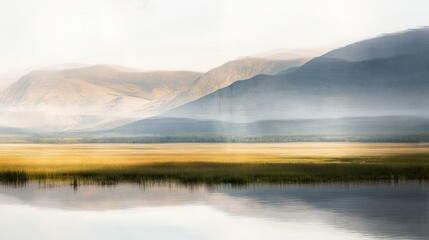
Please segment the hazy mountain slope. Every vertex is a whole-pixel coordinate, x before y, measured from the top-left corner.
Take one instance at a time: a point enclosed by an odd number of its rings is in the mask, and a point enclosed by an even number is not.
[[[263,74],[274,75],[282,71],[284,71],[290,68],[301,66],[309,59],[307,58],[297,58],[293,59],[289,58],[287,60],[263,58],[246,58],[242,59],[231,61],[204,74],[182,91],[182,93],[175,98],[169,106],[170,107],[175,107],[207,95],[219,89],[226,87],[239,80],[245,80],[259,74]]]
[[[328,58],[338,58],[350,61],[359,61],[380,58],[387,58],[400,55],[416,54],[429,51],[429,27],[419,29],[409,30],[392,34],[385,35],[377,38],[366,40],[351,44],[345,47],[334,50],[322,56]]]
[[[245,79],[260,73],[274,74],[303,64],[306,59],[273,60],[258,58],[249,58],[229,62],[203,75],[195,72],[176,71],[140,72],[122,67],[101,65],[70,69],[33,71],[26,75],[6,89],[0,95],[0,109],[2,113],[1,125],[8,126],[32,128],[46,130],[77,130],[115,127],[135,120],[160,114],[170,109],[206,95],[218,89],[229,85],[238,80]]]
[[[98,132],[101,134],[127,136],[189,136],[220,135],[229,136],[268,135],[349,135],[364,136],[387,135],[420,134],[429,134],[429,118],[415,117],[391,117],[371,117],[328,119],[285,120],[270,120],[247,123],[238,123],[209,120],[201,120],[178,118],[157,118],[141,120],[115,129]]]
[[[84,68],[55,71],[34,71],[24,76],[17,82],[8,87],[0,96],[0,107],[2,111],[2,118],[0,124],[10,126],[44,127],[57,128],[83,128],[93,126],[106,120],[110,122],[116,119],[139,118],[153,115],[158,113],[155,106],[161,102],[172,98],[177,95],[182,87],[192,82],[202,74],[191,72],[134,72],[107,66],[93,66]],[[33,116],[39,116],[39,123],[27,121]]]
[[[429,31],[416,30],[419,37],[416,41],[409,41],[403,42],[404,46],[395,45],[391,50],[388,57],[367,59],[359,61],[350,61],[339,58],[332,58],[339,50],[335,50],[323,56],[312,60],[294,71],[274,76],[258,75],[249,80],[237,82],[228,87],[219,90],[207,96],[168,112],[163,116],[209,119],[219,119],[231,121],[252,121],[266,119],[332,118],[337,117],[400,115],[429,115],[429,53],[426,42],[420,41],[422,31],[429,40]],[[396,38],[398,43],[403,39],[412,39],[415,31],[407,31],[402,33],[361,42],[362,46],[358,44],[350,45],[353,49],[360,48],[363,52],[366,46],[372,46],[371,41],[375,41],[376,45],[382,44],[382,40]],[[406,47],[417,42],[423,46],[418,46]],[[349,52],[346,46],[340,51]],[[415,51],[416,47],[422,51]],[[396,47],[400,48],[394,53]],[[408,53],[405,49],[411,49]]]
[[[0,127],[0,136],[15,136],[28,135],[33,134],[32,132],[25,129],[16,128],[4,127]]]

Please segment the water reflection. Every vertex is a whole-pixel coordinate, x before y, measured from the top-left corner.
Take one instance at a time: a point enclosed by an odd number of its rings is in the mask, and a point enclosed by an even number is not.
[[[140,239],[144,237],[155,239],[284,239],[290,238],[345,239],[377,239],[382,238],[429,239],[429,187],[428,183],[407,182],[399,184],[341,184],[319,185],[256,185],[240,188],[225,186],[208,187],[204,186],[185,187],[172,184],[136,185],[125,184],[112,186],[82,185],[73,192],[74,185],[30,182],[24,187],[0,186],[0,239],[42,239]],[[25,233],[17,228],[26,228]]]

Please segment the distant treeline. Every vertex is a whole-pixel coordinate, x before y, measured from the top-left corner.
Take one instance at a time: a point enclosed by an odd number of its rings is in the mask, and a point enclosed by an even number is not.
[[[429,134],[422,134],[420,135],[397,135],[375,136],[335,136],[313,135],[292,136],[280,135],[248,136],[153,136],[131,137],[123,137],[119,136],[109,137],[55,137],[51,136],[19,137],[0,137],[0,143],[47,144],[91,144],[114,143],[128,143],[132,144],[145,143],[264,143],[297,142],[379,142],[402,143],[414,143],[429,142]]]

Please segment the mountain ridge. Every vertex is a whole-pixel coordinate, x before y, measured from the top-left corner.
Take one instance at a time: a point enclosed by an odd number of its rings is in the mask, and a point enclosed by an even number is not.
[[[371,57],[357,61],[335,57],[338,49],[311,60],[296,69],[274,76],[259,75],[245,81],[238,81],[225,88],[165,113],[164,117],[190,117],[200,119],[213,119],[229,121],[252,121],[270,119],[316,118],[397,115],[428,115],[429,109],[429,53],[425,42],[418,53],[413,50],[419,46],[412,46],[410,53],[404,53],[404,48],[397,52],[389,53],[389,57],[377,58]],[[371,40],[356,43],[359,48],[371,45]],[[418,32],[423,32],[429,43],[429,28]],[[386,37],[374,39],[376,45]],[[392,36],[402,38],[402,34],[389,36],[389,42]],[[407,45],[413,41],[408,41],[403,44]],[[346,46],[341,51],[348,51]],[[411,34],[407,30],[404,34]],[[397,45],[390,50],[395,50]],[[365,46],[359,46],[363,42]]]
[[[258,58],[231,61],[204,74],[190,71],[140,71],[119,66],[101,65],[96,65],[65,69],[46,69],[32,71],[21,78],[0,93],[0,108],[3,117],[0,121],[0,125],[25,128],[33,128],[45,131],[58,131],[81,130],[95,128],[110,128],[131,122],[140,119],[158,115],[170,109],[188,102],[195,98],[203,96],[219,88],[261,72],[276,73],[287,69],[292,66],[302,65],[305,60],[301,59],[291,60],[274,60]]]

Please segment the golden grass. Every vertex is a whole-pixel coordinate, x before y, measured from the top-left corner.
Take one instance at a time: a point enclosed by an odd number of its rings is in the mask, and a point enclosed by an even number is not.
[[[165,172],[174,173],[167,176],[172,178],[176,175],[182,177],[187,174],[205,174],[205,171],[211,171],[215,179],[216,175],[224,175],[223,172],[230,172],[232,176],[239,173],[247,178],[258,179],[254,176],[267,176],[272,172],[276,172],[276,179],[281,180],[287,171],[288,177],[303,174],[309,179],[317,173],[317,179],[324,177],[332,179],[332,173],[330,169],[341,167],[342,171],[350,171],[343,166],[363,167],[370,168],[376,166],[384,178],[398,173],[383,172],[383,167],[397,169],[404,168],[414,170],[410,176],[426,178],[426,170],[429,166],[429,144],[389,144],[367,143],[279,143],[277,144],[141,144],[137,145],[115,144],[91,145],[0,145],[0,173],[23,172],[28,175],[49,178],[73,177],[73,173],[78,173],[82,175],[110,175],[127,176],[131,173],[135,177],[151,174],[161,175]],[[363,170],[361,179],[369,178],[368,173]],[[290,168],[300,166],[299,171],[293,172]],[[319,174],[313,166],[318,166]],[[207,170],[207,166],[216,170]],[[251,167],[250,171],[243,167]],[[370,178],[375,178],[373,173]]]

